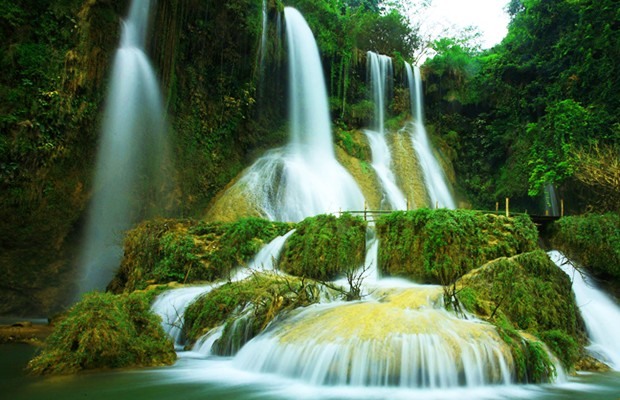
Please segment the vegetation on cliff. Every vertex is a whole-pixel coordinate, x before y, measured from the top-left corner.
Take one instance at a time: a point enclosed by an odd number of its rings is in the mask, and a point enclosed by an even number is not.
[[[540,210],[543,205],[538,196],[549,183],[555,184],[571,211],[583,211],[588,205],[605,206],[601,211],[617,210],[618,183],[605,182],[606,178],[617,175],[617,168],[611,169],[619,153],[620,139],[620,84],[617,78],[618,70],[620,20],[614,0],[580,1],[512,0],[509,6],[511,20],[506,38],[497,46],[482,53],[468,36],[438,40],[434,47],[439,53],[424,65],[427,116],[433,131],[454,149],[457,184],[476,208],[488,209],[499,199],[511,196],[513,208]],[[589,156],[587,165],[598,165],[595,181],[581,174],[585,154]],[[604,154],[616,154],[612,159]]]
[[[387,275],[406,277],[416,282],[449,285],[471,270],[487,262],[500,257],[507,257],[534,250],[537,246],[538,235],[535,227],[527,215],[520,215],[510,218],[468,210],[428,209],[396,212],[380,218],[376,223],[377,232],[380,242],[378,261],[380,270]]]
[[[608,213],[603,215],[591,214],[564,217],[554,223],[550,233],[550,243],[552,248],[560,250],[570,258],[602,278],[610,280],[620,285],[620,215],[616,213]]]
[[[108,288],[114,292],[131,292],[138,289],[143,289],[149,284],[175,281],[183,283],[228,279],[233,268],[245,265],[259,250],[262,246],[291,229],[291,224],[272,222],[256,218],[245,218],[232,223],[207,223],[190,220],[160,220],[146,221],[127,233],[125,241],[125,253],[119,270]]]
[[[164,332],[161,326],[161,320],[151,312],[145,293],[135,293],[127,295],[117,295],[95,292],[84,296],[80,302],[74,305],[60,321],[56,323],[53,333],[49,336],[40,354],[30,361],[28,368],[32,374],[68,374],[86,370],[109,368],[157,366],[171,364],[177,359],[172,341]]]
[[[298,276],[303,276],[324,281],[332,280],[349,272],[357,270],[364,263],[365,251],[366,223],[360,218],[344,214],[338,218],[332,215],[322,215],[308,218],[295,225],[295,231],[287,241],[278,266],[282,271]]]
[[[457,282],[456,289],[457,296],[463,306],[469,311],[496,324],[509,338],[509,345],[514,339],[519,345],[522,341],[517,334],[510,334],[514,331],[525,331],[538,337],[546,343],[567,369],[572,368],[580,355],[580,346],[585,340],[585,329],[573,294],[570,278],[552,262],[544,251],[537,250],[507,258],[503,257],[492,261],[466,274]],[[531,368],[524,368],[519,371],[531,373]],[[520,361],[521,355],[514,358]]]

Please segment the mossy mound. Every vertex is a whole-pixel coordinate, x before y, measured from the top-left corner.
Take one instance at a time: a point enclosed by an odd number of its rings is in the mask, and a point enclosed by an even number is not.
[[[55,327],[54,331],[48,338],[42,352],[28,364],[29,371],[35,374],[69,374],[84,370],[141,366],[171,365],[177,359],[173,344],[161,328],[160,319],[150,311],[150,307],[145,294],[116,295],[95,292],[84,296],[82,300],[71,308],[66,316]]]
[[[379,219],[375,224],[380,242],[379,251],[379,266],[383,274],[388,275],[405,277],[419,283],[437,283],[445,285],[450,284],[469,271],[491,260],[534,250],[537,246],[538,232],[528,216],[518,216],[511,218],[469,210],[419,209],[412,211],[395,212]]]
[[[338,218],[332,215],[321,215],[305,219],[296,225],[296,230],[287,241],[279,263],[279,268],[287,273],[298,276],[303,276],[322,281],[328,281],[357,269],[362,266],[365,258],[365,247],[366,223],[360,218],[344,214]]]
[[[108,288],[114,292],[129,292],[144,288],[149,284],[176,281],[186,283],[196,281],[209,281],[228,277],[232,269],[249,261],[260,249],[265,244],[292,229],[292,224],[272,222],[256,218],[245,218],[232,223],[209,223],[184,220],[156,220],[144,222],[128,233],[125,240],[125,253],[119,270]]]
[[[572,291],[570,278],[552,262],[544,251],[538,250],[508,258],[500,258],[470,272],[458,281],[456,287],[458,299],[467,310],[493,322],[503,329],[514,329],[531,333],[542,339],[557,356],[566,368],[570,369],[578,359],[580,346],[585,337],[584,327]]]
[[[294,277],[285,277],[272,274],[257,273],[242,281],[236,282],[230,282],[202,296],[189,306],[185,313],[185,322],[184,329],[189,342],[194,342],[200,337],[212,329],[225,324],[222,336],[214,345],[212,349],[215,353],[222,355],[231,355],[235,353],[249,340],[264,330],[273,319],[284,312],[318,302],[321,295],[321,288],[316,282]]]
[[[552,247],[561,251],[571,259],[576,261],[596,274],[611,280],[620,285],[620,214],[609,213],[601,215],[593,214],[578,216],[573,216],[561,218],[552,225],[550,232],[550,240]]]

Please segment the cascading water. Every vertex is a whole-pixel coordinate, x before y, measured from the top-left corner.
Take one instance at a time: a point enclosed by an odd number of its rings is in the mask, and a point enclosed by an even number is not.
[[[266,219],[282,221],[299,221],[309,216],[337,212],[341,210],[359,210],[363,208],[364,198],[354,179],[336,160],[333,144],[326,89],[318,50],[312,32],[301,14],[295,9],[286,6],[284,11],[289,58],[289,86],[290,140],[286,147],[270,151],[254,163],[232,189],[243,191],[243,197]]]
[[[392,74],[392,59],[387,56],[377,54],[373,52],[367,52],[368,63],[369,79],[371,88],[372,98],[374,105],[374,118],[372,128],[365,131],[371,149],[372,157],[372,166],[378,177],[383,189],[383,198],[381,202],[381,208],[385,208],[395,210],[403,210],[407,208],[407,202],[402,192],[396,183],[395,176],[391,169],[392,157],[385,135],[385,113],[389,79]]]
[[[247,343],[235,357],[234,363],[238,368],[263,373],[272,373],[298,379],[315,385],[380,386],[396,386],[410,388],[447,388],[459,386],[473,387],[492,384],[507,384],[511,383],[512,356],[492,325],[459,319],[443,309],[441,287],[423,287],[386,291],[380,300],[355,303],[333,303],[310,307]]]
[[[453,209],[456,208],[444,173],[438,161],[434,155],[428,137],[424,123],[423,115],[422,86],[421,82],[420,71],[418,67],[413,67],[409,64],[405,63],[409,85],[410,92],[410,96],[412,103],[412,113],[415,119],[413,124],[409,127],[414,149],[418,157],[420,165],[422,169],[426,187],[431,201],[431,208],[436,206]]]
[[[601,290],[594,285],[591,277],[582,270],[576,270],[572,263],[559,251],[549,251],[549,255],[556,265],[569,275],[572,281],[572,285],[576,300],[586,325],[586,329],[591,343],[588,348],[594,356],[609,364],[614,369],[620,372],[620,342],[617,337],[620,327],[620,308],[617,303]]]
[[[79,294],[94,289],[104,289],[112,277],[115,269],[119,265],[122,254],[121,235],[136,219],[136,213],[140,208],[136,194],[139,186],[151,183],[161,177],[157,176],[165,159],[165,121],[159,86],[144,49],[150,5],[150,0],[132,2],[128,18],[123,22],[120,45],[115,56],[103,124],[94,180],[94,192],[90,206],[84,240],[78,262],[81,269],[81,277],[79,283]]]
[[[554,184],[547,184],[544,188],[545,214],[553,216],[560,216],[560,210],[558,204],[558,200]]]

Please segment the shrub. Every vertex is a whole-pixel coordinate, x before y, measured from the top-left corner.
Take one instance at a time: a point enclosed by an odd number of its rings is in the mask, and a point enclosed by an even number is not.
[[[150,311],[149,305],[144,294],[118,295],[94,292],[86,295],[68,311],[67,315],[58,324],[48,339],[41,353],[28,363],[28,369],[35,374],[64,374],[91,369],[167,365],[172,364],[176,358],[173,344],[161,328],[160,319]]]
[[[596,274],[611,278],[620,282],[620,215],[616,213],[609,213],[600,215],[594,214],[579,216],[570,216],[562,218],[554,223],[551,230],[551,245]]]
[[[318,280],[327,281],[343,275],[362,266],[365,258],[365,245],[366,225],[363,219],[345,214],[338,218],[332,215],[322,215],[308,218],[297,224],[296,230],[287,241],[278,267],[288,273],[299,276],[303,276]]]
[[[407,277],[419,283],[437,283],[448,285],[470,270],[498,257],[511,256],[535,249],[538,235],[535,227],[528,216],[518,216],[511,218],[467,210],[440,210],[419,209],[412,211],[401,211],[390,214],[378,220],[376,224],[380,242],[379,255],[379,265],[382,273]]]
[[[292,229],[290,224],[266,221],[258,218],[245,218],[232,223],[209,223],[186,220],[162,220],[146,221],[127,233],[125,241],[125,253],[119,271],[108,288],[114,292],[131,291],[144,288],[150,283],[209,281],[228,277],[232,269],[243,265],[257,253],[263,245]]]

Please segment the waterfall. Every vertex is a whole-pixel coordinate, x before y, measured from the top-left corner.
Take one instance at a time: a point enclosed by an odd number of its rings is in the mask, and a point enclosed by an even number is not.
[[[318,49],[312,32],[301,14],[295,8],[285,7],[285,15],[289,62],[289,98],[290,138],[287,146],[269,151],[249,168],[231,190],[243,192],[242,197],[266,219],[281,221],[299,221],[310,216],[337,212],[341,210],[362,210],[364,203],[364,198],[354,179],[336,159],[333,144],[326,88]]]
[[[183,325],[184,313],[188,306],[200,296],[209,292],[224,284],[226,282],[217,282],[208,285],[185,287],[167,291],[159,296],[152,306],[152,310],[161,317],[164,330],[174,341],[178,350],[184,345]],[[255,271],[273,271],[286,241],[295,231],[294,229],[284,235],[278,236],[260,250],[249,263],[247,267],[240,267],[233,275],[230,280],[234,282],[242,280],[248,277]],[[217,334],[211,332],[196,343],[193,350],[203,353],[208,352],[214,341],[218,339],[221,334],[221,329]]]
[[[392,61],[390,57],[372,52],[367,52],[367,58],[369,82],[371,87],[371,97],[374,103],[374,119],[372,123],[372,129],[365,130],[372,155],[372,166],[376,173],[382,186],[383,192],[383,198],[381,202],[381,209],[385,208],[395,210],[403,210],[407,208],[407,202],[405,197],[396,183],[395,176],[391,169],[392,157],[385,135],[385,119],[388,87],[392,71]]]
[[[167,291],[158,296],[156,300],[151,307],[154,312],[161,317],[164,330],[173,340],[177,349],[182,349],[185,338],[183,332],[183,323],[184,313],[188,306],[201,295],[212,290],[214,286],[197,286],[195,287],[186,287],[173,290]]]
[[[367,54],[367,66],[369,81],[371,88],[371,98],[374,104],[374,117],[371,129],[382,134],[385,134],[385,117],[387,105],[387,101],[389,86],[393,73],[392,59],[388,56],[379,54],[369,51]]]
[[[443,309],[441,287],[436,287],[433,295],[423,299],[418,298],[418,290],[404,289],[379,302],[337,303],[310,307],[252,340],[241,349],[234,360],[234,365],[241,369],[295,378],[314,385],[425,388],[475,387],[493,384],[510,384],[512,379],[513,360],[509,349],[490,324],[458,319]]]
[[[572,285],[576,300],[586,325],[586,329],[591,343],[588,348],[594,356],[607,363],[615,370],[620,371],[620,342],[617,337],[620,327],[620,308],[616,302],[594,284],[592,279],[584,270],[577,270],[569,260],[559,251],[549,251],[549,255],[556,265],[569,275],[572,281]]]
[[[423,109],[422,86],[421,82],[420,71],[418,67],[413,67],[409,64],[405,63],[409,85],[412,108],[412,113],[415,119],[413,124],[409,127],[413,145],[423,172],[425,183],[431,202],[431,207],[435,207],[436,203],[439,207],[449,208],[452,209],[456,208],[444,173],[438,161],[434,155],[428,137],[424,123],[423,114]]]
[[[259,94],[259,98],[263,98],[264,86],[265,75],[266,69],[267,47],[268,23],[267,0],[262,0],[262,27],[260,45],[259,52],[258,69],[259,81],[258,79]]]
[[[560,208],[558,205],[558,200],[554,184],[546,184],[544,187],[545,215],[558,216],[560,215]]]
[[[94,289],[104,289],[113,276],[122,256],[121,236],[136,220],[141,204],[147,196],[137,194],[139,187],[150,184],[154,187],[153,181],[158,180],[165,155],[165,128],[164,113],[159,86],[144,49],[150,5],[150,1],[133,1],[127,19],[123,21],[120,45],[115,54],[95,170],[94,191],[89,209],[84,238],[78,261],[81,272],[79,294]]]

